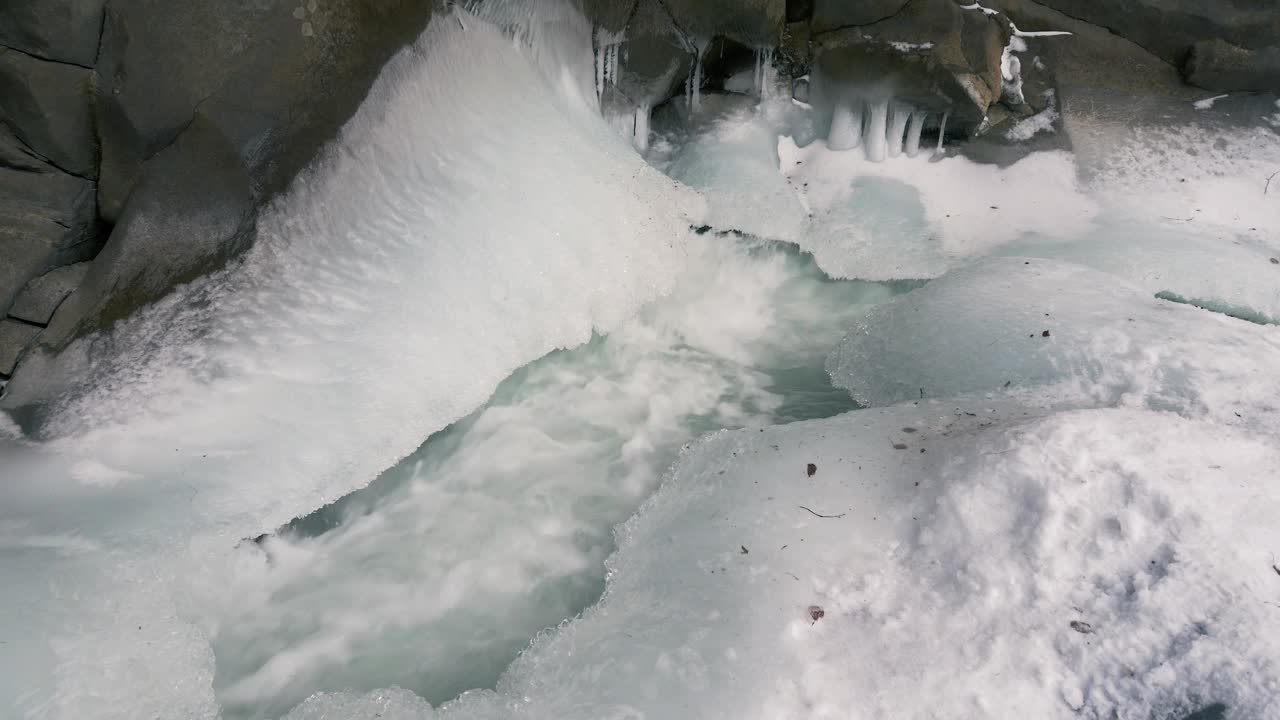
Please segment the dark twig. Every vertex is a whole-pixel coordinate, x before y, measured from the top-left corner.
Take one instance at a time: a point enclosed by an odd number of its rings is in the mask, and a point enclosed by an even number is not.
[[[805,510],[810,513],[817,517],[822,518],[841,518],[845,516],[845,513],[834,515],[827,515],[816,512],[809,508],[804,506],[797,506],[801,509]]]
[[[1264,195],[1268,193],[1270,184],[1272,180],[1278,175],[1280,175],[1280,169],[1267,177],[1266,182],[1264,186]]]

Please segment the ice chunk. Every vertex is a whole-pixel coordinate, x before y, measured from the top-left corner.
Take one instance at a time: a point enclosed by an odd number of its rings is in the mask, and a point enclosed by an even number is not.
[[[1095,200],[1082,192],[1071,155],[1062,152],[1036,153],[1006,167],[978,164],[958,155],[935,162],[899,156],[880,163],[868,162],[856,153],[831,152],[821,140],[802,148],[785,135],[777,142],[782,170],[802,195],[813,216],[797,242],[814,253],[823,269],[834,276],[881,280],[929,278],[1033,233],[1064,239],[1089,232],[1099,208]]]
[[[835,384],[848,388],[858,402],[871,405],[1065,382],[1079,385],[1109,402],[1126,395],[1146,397],[1153,406],[1185,412],[1206,410],[1229,416],[1230,409],[1220,393],[1230,385],[1234,397],[1269,396],[1274,390],[1267,368],[1280,363],[1280,334],[1182,305],[1164,302],[1116,277],[1078,265],[1048,259],[991,258],[951,272],[920,289],[872,310],[851,332],[827,363]],[[1202,376],[1204,366],[1214,367],[1214,377]],[[1230,354],[1231,360],[1212,361],[1218,353]]]

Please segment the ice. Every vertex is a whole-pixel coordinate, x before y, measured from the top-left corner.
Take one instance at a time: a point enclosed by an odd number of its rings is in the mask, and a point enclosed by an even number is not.
[[[880,280],[931,278],[1028,236],[1063,239],[1083,235],[1094,229],[1094,219],[1100,210],[1099,203],[1082,190],[1071,155],[1061,152],[1035,153],[1005,168],[975,163],[961,156],[947,157],[937,161],[901,156],[871,163],[857,153],[833,152],[820,140],[802,148],[785,135],[777,141],[782,170],[801,194],[812,215],[797,242],[814,254],[822,268],[833,276]]]
[[[1186,413],[1212,406],[1218,414],[1224,400],[1211,394],[1230,382],[1242,396],[1249,389],[1264,397],[1273,391],[1268,369],[1278,362],[1280,332],[1259,332],[1239,321],[1157,299],[1117,277],[1078,265],[1055,260],[1001,257],[984,260],[951,272],[896,301],[877,307],[855,325],[827,364],[836,384],[848,388],[858,402],[870,405],[1070,382],[1109,402],[1137,392],[1159,407]],[[1212,383],[1196,374],[1206,347],[1231,356],[1214,364]]]
[[[881,162],[885,159],[888,149],[887,126],[887,119],[889,100],[885,99],[876,99],[869,102],[869,116],[867,120],[865,132],[866,154],[867,159],[873,162]]]
[[[859,147],[862,141],[863,123],[862,102],[849,98],[845,98],[835,104],[828,136],[828,147],[832,150],[841,151]]]
[[[3,561],[7,600],[0,663],[5,698],[17,698],[18,712],[61,717],[213,717],[212,660],[205,631],[188,623],[184,588],[204,582],[236,540],[271,529],[367,482],[415,448],[423,438],[476,408],[512,370],[558,347],[576,345],[618,326],[642,305],[671,290],[685,260],[689,224],[701,221],[702,201],[646,164],[601,121],[594,98],[595,74],[589,25],[573,11],[514,9],[500,24],[517,30],[518,40],[481,18],[440,14],[421,40],[392,61],[333,149],[258,221],[259,242],[241,264],[191,285],[105,336],[78,345],[94,364],[93,385],[53,409],[38,444],[4,440],[5,497],[0,517],[21,538],[75,535],[104,549],[72,558],[34,549]]]
[[[907,156],[913,158],[917,156],[919,151],[921,135],[924,123],[928,115],[923,111],[916,110],[911,113],[910,120],[910,124],[908,127],[905,148],[905,152]]]
[[[674,138],[680,150],[669,164],[658,162],[670,176],[702,192],[707,202],[706,222],[717,229],[731,229],[770,239],[795,240],[806,225],[806,211],[792,186],[778,170],[777,132],[767,113],[742,96],[708,96],[705,117],[694,126],[693,135]]]

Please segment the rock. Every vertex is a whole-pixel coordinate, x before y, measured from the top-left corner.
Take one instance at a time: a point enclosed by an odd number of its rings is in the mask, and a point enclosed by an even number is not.
[[[0,313],[6,312],[20,289],[32,278],[52,268],[92,258],[101,247],[94,209],[94,189],[91,181],[59,172],[45,165],[46,172],[35,172],[0,167],[0,259]]]
[[[113,0],[106,8],[100,51],[95,65],[100,81],[97,99],[97,118],[102,147],[99,199],[101,215],[111,222],[120,217],[143,163],[169,145],[191,122],[198,108],[240,155],[261,198],[281,191],[354,112],[389,56],[422,32],[435,4],[419,0],[299,0],[295,2],[259,2],[255,0],[187,0],[179,3],[148,0]]]
[[[908,0],[862,0],[858,2],[849,2],[845,0],[815,0],[813,4],[812,27],[813,31],[819,33],[847,27],[868,25],[888,19],[902,10],[907,4]]]
[[[1222,92],[1280,92],[1280,46],[1273,46],[1257,50],[1248,50],[1228,43],[1220,39],[1197,42],[1193,45],[1184,70],[1187,82],[1211,91]]]
[[[1025,71],[1027,67],[1026,58],[1038,58],[1051,69],[1060,105],[1085,104],[1102,108],[1111,116],[1143,116],[1163,113],[1167,104],[1181,104],[1201,98],[1202,93],[1185,85],[1177,69],[1138,45],[1100,27],[1075,19],[1034,0],[992,0],[1022,31],[1067,31],[1071,36],[1025,38],[1030,50],[1023,54]],[[1035,94],[1027,92],[1029,101]]]
[[[27,147],[63,171],[88,178],[96,177],[97,155],[91,103],[91,70],[74,65],[43,60],[15,50],[0,48],[0,118]]]
[[[13,134],[6,125],[0,122],[0,168],[7,168],[31,172],[39,172],[48,166],[29,147]]]
[[[1257,49],[1275,44],[1280,34],[1280,17],[1275,0],[1151,0],[1041,0],[1042,4],[1060,11],[1066,15],[1106,29],[1135,43],[1175,66],[1181,66],[1192,45],[1202,39],[1218,39],[1247,49]]]
[[[617,33],[623,30],[634,13],[638,4],[637,0],[584,0],[582,5],[584,14],[590,19],[595,27],[601,28],[610,33]]]
[[[97,52],[102,20],[104,0],[12,0],[0,4],[0,44],[43,59],[73,64],[88,68],[93,66]]]
[[[255,199],[251,190],[251,180],[234,143],[227,139],[212,121],[199,114],[176,142],[143,165],[137,185],[125,210],[76,291],[57,310],[40,345],[57,352],[76,337],[104,329],[140,307],[159,299],[174,287],[219,267],[250,243]]]
[[[7,318],[0,320],[0,375],[7,376],[13,373],[19,359],[40,332],[41,328],[12,319]]]
[[[607,110],[613,112],[629,112],[642,103],[656,105],[669,97],[688,78],[693,58],[693,49],[684,44],[678,28],[659,0],[640,0],[623,34],[625,40],[619,52],[626,58],[620,64],[618,81],[609,88],[604,99]]]
[[[664,4],[677,26],[691,37],[708,40],[716,36],[723,36],[750,47],[773,47],[778,44],[786,14],[786,0],[665,0]]]
[[[89,269],[89,262],[82,262],[71,265],[56,268],[32,279],[20,292],[9,309],[9,316],[27,322],[40,325],[47,325],[58,306],[80,285]]]
[[[999,100],[1001,93],[1001,56],[1009,35],[1008,24],[977,10],[963,10],[952,0],[910,0],[897,14],[878,22],[814,35],[814,63],[825,83],[855,87],[873,95],[893,96],[920,109],[935,111],[950,110],[952,131],[970,133],[980,125],[990,106]]]

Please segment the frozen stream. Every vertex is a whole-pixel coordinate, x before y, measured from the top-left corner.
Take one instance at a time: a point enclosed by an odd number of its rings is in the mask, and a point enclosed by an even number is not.
[[[692,241],[690,267],[671,296],[653,304],[613,333],[539,360],[502,383],[484,408],[443,431],[369,486],[291,525],[282,535],[245,548],[248,557],[231,586],[213,645],[219,668],[215,686],[230,717],[275,717],[317,690],[401,686],[437,704],[469,689],[490,686],[535,633],[577,613],[599,597],[614,526],[635,512],[687,441],[719,428],[757,427],[838,414],[856,407],[845,393],[833,387],[821,365],[852,319],[909,285],[830,280],[804,255],[785,245],[707,234]]]

